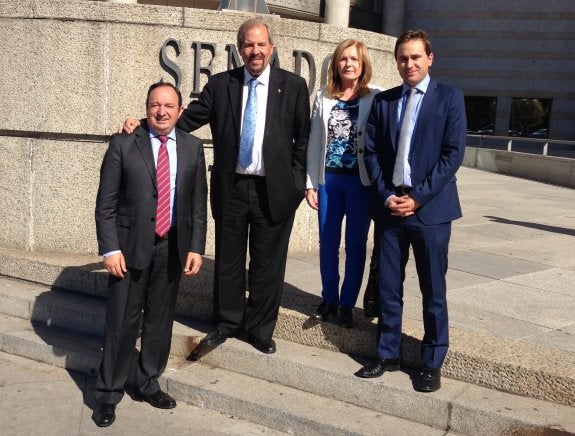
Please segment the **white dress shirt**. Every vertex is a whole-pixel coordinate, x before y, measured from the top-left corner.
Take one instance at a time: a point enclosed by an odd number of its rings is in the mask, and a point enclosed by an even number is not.
[[[256,88],[257,100],[257,108],[256,129],[252,151],[252,162],[245,170],[238,163],[236,169],[236,173],[243,174],[263,176],[265,175],[262,146],[265,129],[265,123],[267,108],[268,92],[269,88],[270,66],[268,65],[260,75],[256,79],[259,83]],[[243,125],[243,118],[249,91],[249,82],[253,77],[244,67],[244,79],[242,103],[242,121],[241,125]]]
[[[415,110],[413,111],[412,118],[410,125],[411,128],[408,133],[406,152],[404,156],[404,177],[402,186],[412,187],[411,178],[411,171],[409,159],[412,135],[415,129],[419,112],[423,98],[427,90],[430,81],[430,77],[428,74],[422,81],[415,86],[416,91],[412,98],[415,98]],[[400,133],[402,122],[402,113],[407,100],[407,95],[411,87],[405,83],[403,83],[402,98],[399,102],[397,116],[398,123],[397,126],[397,132]]]

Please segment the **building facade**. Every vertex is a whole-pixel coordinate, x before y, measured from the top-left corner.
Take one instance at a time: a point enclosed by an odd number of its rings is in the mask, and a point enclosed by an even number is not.
[[[343,0],[266,0],[270,12],[284,17],[323,22],[327,8],[348,8],[349,27],[379,32],[395,36],[407,29],[426,29],[432,41],[436,56],[432,71],[434,78],[461,87],[466,97],[470,133],[548,138],[575,141],[575,1],[555,0],[524,0],[518,1],[482,0]],[[138,0],[138,2],[215,9],[219,7],[219,0]]]

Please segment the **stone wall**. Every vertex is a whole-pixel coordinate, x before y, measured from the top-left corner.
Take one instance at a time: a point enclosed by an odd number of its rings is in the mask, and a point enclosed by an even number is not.
[[[0,246],[35,251],[54,251],[92,253],[97,251],[93,214],[100,164],[110,136],[127,116],[144,117],[145,93],[149,85],[161,78],[172,80],[159,63],[160,46],[169,38],[179,39],[181,50],[178,56],[174,51],[167,54],[182,70],[181,89],[187,105],[193,85],[194,41],[216,43],[213,73],[227,69],[226,45],[235,43],[237,27],[250,15],[187,8],[74,0],[0,0],[0,100],[4,104],[0,116],[0,218],[4,224],[0,231]],[[387,88],[400,83],[393,59],[393,38],[371,32],[266,16],[272,30],[282,68],[295,71],[294,50],[305,50],[313,55],[317,67],[316,90],[319,85],[322,62],[340,40],[351,36],[363,40],[369,48],[374,66],[373,83]],[[317,248],[317,214],[302,203],[298,211],[290,248],[293,253]],[[194,133],[206,141],[206,156],[209,164],[212,157],[209,129],[203,128]],[[213,254],[213,225],[209,222],[208,254]],[[209,64],[211,57],[209,51],[203,51],[202,65]],[[309,81],[308,65],[302,62],[302,75]],[[201,85],[208,77],[202,73]]]

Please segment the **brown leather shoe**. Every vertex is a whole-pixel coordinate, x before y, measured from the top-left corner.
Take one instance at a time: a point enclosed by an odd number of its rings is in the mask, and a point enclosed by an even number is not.
[[[394,359],[381,358],[377,357],[354,374],[357,376],[363,378],[373,378],[380,377],[386,371],[398,371],[400,368],[400,358]]]

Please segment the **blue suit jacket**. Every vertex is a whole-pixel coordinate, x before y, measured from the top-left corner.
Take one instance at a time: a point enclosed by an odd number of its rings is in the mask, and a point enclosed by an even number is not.
[[[466,142],[466,119],[463,95],[461,91],[453,87],[439,83],[432,79],[423,98],[411,143],[410,156],[412,187],[411,196],[421,205],[415,214],[423,224],[432,225],[451,221],[462,216],[458,197],[455,174],[463,160]],[[398,123],[397,116],[398,104],[402,97],[402,86],[378,93],[375,97],[366,129],[365,148],[365,162],[372,184],[377,191],[374,212],[377,218],[392,219],[390,212],[384,205],[387,198],[395,193],[392,181],[398,135]]]

